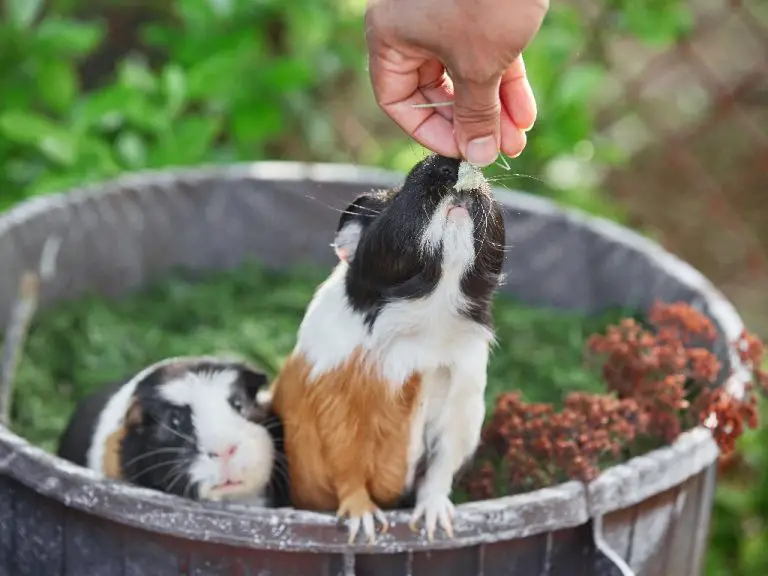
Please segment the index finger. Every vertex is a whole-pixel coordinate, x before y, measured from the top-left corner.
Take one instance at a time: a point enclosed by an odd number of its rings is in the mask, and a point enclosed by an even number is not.
[[[372,57],[368,65],[374,94],[379,105],[400,127],[408,133],[420,144],[436,153],[451,157],[459,157],[460,153],[453,132],[453,125],[450,119],[445,117],[436,107],[416,107],[420,105],[434,103],[439,100],[429,100],[424,92],[431,89],[430,96],[437,98],[444,94],[443,99],[452,100],[452,93],[445,86],[430,86],[421,79],[420,68],[424,61],[413,60],[394,66],[380,57]]]

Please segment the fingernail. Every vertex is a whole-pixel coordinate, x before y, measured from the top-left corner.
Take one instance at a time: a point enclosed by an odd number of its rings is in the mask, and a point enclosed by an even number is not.
[[[487,136],[472,140],[468,143],[466,151],[466,159],[471,163],[477,166],[484,167],[493,163],[497,158],[499,153],[495,136]]]

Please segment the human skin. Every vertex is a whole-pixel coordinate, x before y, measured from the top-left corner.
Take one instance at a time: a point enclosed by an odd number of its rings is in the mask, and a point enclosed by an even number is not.
[[[510,157],[519,156],[526,144],[526,133],[534,124],[537,113],[535,99],[526,75],[522,52],[537,33],[549,7],[549,0],[369,0],[365,16],[370,76],[375,97],[382,110],[419,143],[434,152],[453,157],[462,157],[479,166],[486,166],[495,161],[500,150]],[[451,101],[453,106],[428,106]]]

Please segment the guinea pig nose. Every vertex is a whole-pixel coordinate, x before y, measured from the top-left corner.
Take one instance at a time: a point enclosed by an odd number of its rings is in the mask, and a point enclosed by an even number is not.
[[[209,452],[209,456],[216,458],[228,459],[234,456],[237,450],[237,444],[233,444],[228,446],[224,449],[219,451],[215,451]]]

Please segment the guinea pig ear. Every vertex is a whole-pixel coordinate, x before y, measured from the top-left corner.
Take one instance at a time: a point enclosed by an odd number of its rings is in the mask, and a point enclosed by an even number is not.
[[[126,414],[124,422],[126,427],[136,426],[141,424],[143,421],[143,412],[140,404],[138,398],[134,397],[128,410]]]
[[[349,221],[337,232],[334,240],[333,247],[336,254],[340,261],[347,263],[351,261],[360,239],[364,227],[359,223],[355,221]]]
[[[242,372],[241,376],[241,380],[247,396],[253,400],[256,400],[259,393],[268,384],[268,379],[265,373],[256,370],[248,369]]]
[[[365,193],[358,196],[345,210],[341,215],[334,240],[332,245],[339,260],[348,263],[352,260],[364,229],[375,219],[384,207],[384,201],[381,195],[376,193]]]

